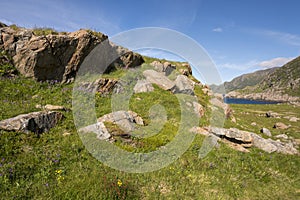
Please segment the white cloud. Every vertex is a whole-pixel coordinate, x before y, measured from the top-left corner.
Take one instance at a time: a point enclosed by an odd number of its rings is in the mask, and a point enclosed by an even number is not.
[[[259,62],[256,60],[251,60],[251,61],[243,63],[238,63],[240,64],[234,63],[228,63],[218,64],[217,62],[217,66],[221,68],[233,70],[243,71],[248,70],[252,68],[258,67],[257,66]]]
[[[211,31],[216,32],[223,32],[223,29],[219,27],[215,28]]]
[[[1,21],[5,23],[10,24],[15,23],[20,26],[29,28],[36,27],[48,27],[53,28],[59,31],[74,31],[80,28],[88,28],[96,30],[104,33],[110,35],[118,34],[121,30],[120,26],[119,26],[121,18],[113,13],[109,12],[103,8],[94,9],[90,10],[82,7],[78,4],[70,2],[57,0],[47,1],[32,0],[24,1],[19,0],[12,4],[11,1],[0,1],[0,8],[7,8],[1,10],[0,17]]]
[[[282,66],[293,59],[295,58],[291,57],[287,58],[283,57],[279,57],[269,60],[263,61],[258,64],[259,66],[265,68],[280,67]]]
[[[298,35],[293,34],[284,32],[281,32],[269,30],[264,30],[262,31],[258,31],[258,33],[262,34],[269,37],[273,38],[290,45],[296,46],[300,46],[300,36]]]

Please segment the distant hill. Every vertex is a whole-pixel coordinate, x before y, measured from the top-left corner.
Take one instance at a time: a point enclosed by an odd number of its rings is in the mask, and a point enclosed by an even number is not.
[[[275,71],[275,70],[279,68],[278,67],[267,69],[264,70],[261,70],[251,73],[246,74],[239,76],[228,82],[224,82],[224,86],[226,93],[236,90],[238,90],[246,88],[248,86],[254,86],[261,82],[267,76]],[[218,93],[222,93],[222,86],[212,85],[210,86],[213,91]]]
[[[256,86],[256,90],[263,91],[275,92],[279,92],[283,94],[287,94],[292,96],[296,96],[300,97],[300,56],[295,59],[291,61],[283,66],[277,69],[272,73],[268,75],[265,79]]]
[[[233,97],[241,98],[258,99],[270,100],[283,101],[300,101],[300,56],[298,57],[279,68],[271,69],[264,74],[260,71],[261,75],[258,75],[263,79],[257,83],[251,86],[247,80],[248,79],[244,79],[244,84],[249,86],[239,89],[238,87],[231,87],[231,88],[227,85],[224,86],[230,91],[226,96]],[[242,81],[243,80],[239,77],[235,79]],[[230,82],[233,85],[234,80]]]

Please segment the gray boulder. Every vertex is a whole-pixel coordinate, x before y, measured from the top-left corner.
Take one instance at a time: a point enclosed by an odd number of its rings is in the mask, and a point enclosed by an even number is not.
[[[209,131],[205,134],[213,134],[216,136],[235,144],[238,144],[244,147],[248,148],[252,146],[260,149],[269,153],[276,152],[286,154],[298,154],[298,150],[293,146],[293,141],[289,141],[288,143],[279,141],[276,141],[269,138],[267,139],[263,138],[255,133],[244,131],[234,128],[227,129],[215,127],[211,127],[206,129]]]
[[[34,112],[26,114],[22,114],[12,118],[7,119],[0,121],[0,129],[10,131],[32,132],[36,133],[40,133],[47,132],[52,128],[60,121],[62,120],[63,116],[63,114],[59,112],[55,111],[43,111],[39,112]]]
[[[117,111],[105,115],[99,118],[98,121],[99,122],[110,122],[118,125],[125,133],[129,133],[135,130],[135,125],[144,125],[143,119],[136,113],[132,111]]]
[[[156,71],[152,70],[145,70],[143,73],[144,77],[146,77],[146,80],[151,83],[154,84],[158,85],[161,88],[165,90],[171,91],[175,89],[175,84],[170,80],[162,73],[160,73]]]
[[[150,82],[146,80],[138,80],[136,84],[133,89],[134,89],[134,93],[149,92],[153,91],[154,89],[154,88]]]
[[[149,65],[152,65],[156,71],[161,72],[165,72],[163,73],[167,76],[171,74],[176,68],[176,66],[174,65],[172,65],[168,62],[166,62],[162,63],[158,61],[154,61]]]
[[[253,139],[250,132],[239,130],[235,128],[226,129],[222,128],[212,127],[210,129],[210,132],[217,136],[222,138],[226,138],[227,140],[235,142],[240,144],[243,146],[247,147],[251,147]]]
[[[79,132],[82,133],[94,133],[96,134],[98,139],[102,140],[106,140],[110,138],[111,136],[111,135],[108,131],[103,122],[98,122],[95,124],[93,124],[79,129]]]
[[[175,88],[174,94],[175,93],[181,93],[190,95],[194,95],[194,82],[190,80],[187,76],[182,75],[178,75],[175,81],[176,90]]]

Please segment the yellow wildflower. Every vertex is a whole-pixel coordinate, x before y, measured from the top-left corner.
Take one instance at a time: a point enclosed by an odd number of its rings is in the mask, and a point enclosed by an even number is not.
[[[120,188],[122,185],[122,181],[119,179],[118,178],[117,184]]]

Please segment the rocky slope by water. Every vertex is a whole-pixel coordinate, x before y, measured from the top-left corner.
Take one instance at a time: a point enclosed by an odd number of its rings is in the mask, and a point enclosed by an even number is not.
[[[224,85],[227,93],[226,96],[233,98],[239,98],[261,100],[275,101],[290,102],[300,102],[300,57],[298,57],[281,67],[258,71],[253,73],[240,76],[236,78],[229,82],[225,82]],[[218,92],[220,87],[221,86],[211,86],[214,91]]]

